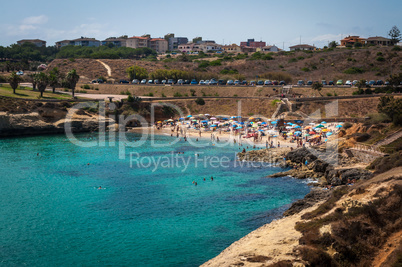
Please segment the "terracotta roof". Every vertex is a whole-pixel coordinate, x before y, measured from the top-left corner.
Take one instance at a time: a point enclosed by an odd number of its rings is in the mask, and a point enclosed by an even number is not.
[[[79,38],[71,40],[72,41],[99,41],[94,38],[80,37],[82,38]]]
[[[384,41],[388,41],[392,40],[387,38],[381,37],[375,36],[377,37],[371,37],[367,38],[367,41],[375,40]]]
[[[165,39],[161,38],[154,38],[150,39],[150,41],[167,41]]]
[[[150,38],[146,37],[132,36],[134,37],[130,37],[127,39],[136,39],[147,40]]]

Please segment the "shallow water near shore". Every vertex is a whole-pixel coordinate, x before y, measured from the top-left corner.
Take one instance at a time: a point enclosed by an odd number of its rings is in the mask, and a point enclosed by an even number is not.
[[[102,265],[163,266],[197,266],[217,255],[232,243],[259,227],[277,218],[294,200],[302,198],[310,191],[307,183],[289,177],[269,179],[263,177],[283,170],[277,167],[262,166],[258,163],[240,165],[235,159],[235,153],[240,151],[238,146],[217,147],[213,146],[198,148],[184,142],[156,148],[151,145],[150,138],[142,146],[135,148],[125,147],[125,159],[119,159],[119,141],[113,147],[107,143],[102,147],[81,147],[74,145],[63,135],[58,135],[0,140],[0,151],[2,155],[0,163],[0,265],[11,266],[68,266],[73,265],[96,266]],[[176,138],[161,135],[152,137],[155,144],[167,144]],[[78,138],[83,141],[98,141],[98,134],[79,134]],[[225,159],[225,163],[218,164],[209,162],[215,155],[217,159]],[[138,140],[141,136],[136,133],[127,134],[129,140]]]

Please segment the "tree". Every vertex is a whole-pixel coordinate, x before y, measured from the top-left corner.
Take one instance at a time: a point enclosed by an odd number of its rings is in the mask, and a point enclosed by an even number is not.
[[[34,90],[36,90],[37,84],[37,73],[30,73],[32,74],[28,74],[28,76],[32,84],[33,91]]]
[[[134,80],[132,79],[136,79],[140,80],[148,78],[148,73],[146,69],[139,66],[132,66],[128,68],[127,67],[126,72],[130,81]]]
[[[75,88],[78,81],[80,77],[77,73],[75,69],[73,69],[67,73],[66,80],[69,89],[72,89],[72,96],[75,97]]]
[[[330,42],[328,46],[330,47],[328,48],[336,48],[339,44],[335,41],[331,41],[333,42]]]
[[[49,77],[46,73],[42,72],[38,74],[37,73],[37,78],[38,84],[37,82],[38,89],[40,92],[40,97],[43,97],[43,92],[44,92],[46,88],[49,83]]]
[[[402,99],[396,99],[392,96],[383,96],[380,98],[380,102],[377,107],[378,111],[378,112],[383,113],[390,117],[395,125],[402,125]]]
[[[14,70],[9,77],[8,80],[10,85],[13,90],[13,94],[17,93],[15,91],[17,88],[21,80],[21,77],[19,75],[18,76]]]
[[[49,73],[49,84],[52,88],[52,92],[55,93],[55,89],[60,83],[60,73],[57,67],[54,67]]]
[[[395,87],[395,88],[399,86],[402,82],[402,73],[397,74],[391,75],[389,79],[388,80],[391,86]]]
[[[318,91],[318,93],[322,96],[321,92],[323,85],[319,82],[314,82],[312,85],[312,89]]]
[[[391,38],[393,44],[394,44],[400,41],[401,34],[399,29],[395,26],[393,26],[391,30],[390,30],[388,34]]]

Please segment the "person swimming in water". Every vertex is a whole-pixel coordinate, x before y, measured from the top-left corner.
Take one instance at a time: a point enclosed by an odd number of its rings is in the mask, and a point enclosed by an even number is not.
[[[214,176],[211,176],[211,180],[212,182],[214,178],[212,177]]]
[[[99,185],[98,190],[102,189],[101,185],[100,187]]]

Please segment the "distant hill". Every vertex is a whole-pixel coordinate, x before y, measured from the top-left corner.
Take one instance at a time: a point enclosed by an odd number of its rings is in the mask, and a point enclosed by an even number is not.
[[[196,74],[200,77],[222,79],[245,79],[249,80],[268,79],[274,74],[280,73],[295,82],[300,79],[317,81],[324,80],[357,80],[361,79],[372,80],[386,80],[390,74],[402,72],[402,52],[392,47],[369,47],[358,49],[339,49],[308,52],[287,52],[271,53],[262,60],[258,56],[246,55],[218,55],[214,58],[198,58],[194,59],[189,56],[180,56],[153,61],[121,59],[99,59],[112,69],[111,79],[128,79],[125,71],[128,66],[136,65],[146,68],[149,73],[158,69],[175,69],[184,70]],[[73,68],[77,70],[78,74],[86,79],[94,79],[100,76],[107,77],[107,70],[101,63],[94,59],[83,59],[55,59],[49,64],[49,68],[58,67],[63,72],[67,72]],[[216,64],[208,63],[212,61]]]

